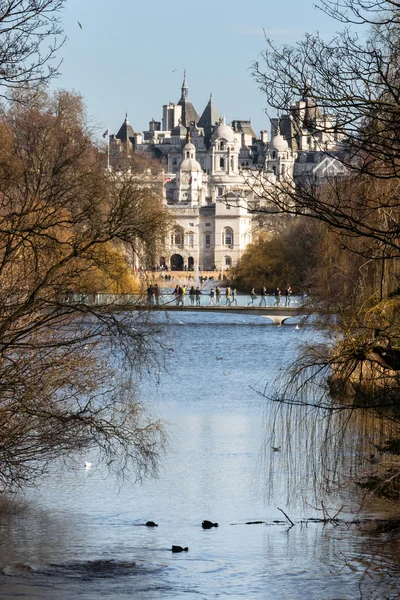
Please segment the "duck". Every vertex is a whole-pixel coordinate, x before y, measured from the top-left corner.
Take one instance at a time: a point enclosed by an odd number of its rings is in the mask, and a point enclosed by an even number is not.
[[[183,551],[187,551],[190,549],[187,547],[183,547],[175,545],[174,546],[173,544],[171,549],[173,553],[181,552]]]
[[[271,447],[271,449],[275,452],[279,452],[281,450],[281,446],[277,447]]]
[[[154,521],[148,521],[144,524],[148,527],[158,527],[158,523],[157,525]]]
[[[92,462],[87,462],[86,460],[85,465],[85,469],[87,469],[87,470],[91,468],[92,466]]]
[[[202,524],[202,528],[205,529],[209,529],[213,527],[218,527],[219,525],[218,523],[214,523],[208,520],[203,520]]]

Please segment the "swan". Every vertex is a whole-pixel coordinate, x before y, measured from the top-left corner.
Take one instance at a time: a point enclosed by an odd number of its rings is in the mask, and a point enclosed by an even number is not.
[[[85,469],[88,470],[92,467],[92,462],[90,462],[86,461],[85,464]]]

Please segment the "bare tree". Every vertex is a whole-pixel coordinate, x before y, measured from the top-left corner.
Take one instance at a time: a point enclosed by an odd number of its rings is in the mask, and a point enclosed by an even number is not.
[[[307,35],[294,45],[277,46],[269,39],[263,56],[253,67],[254,77],[266,95],[269,106],[292,119],[295,142],[300,132],[297,124],[306,116],[308,129],[312,134],[322,132],[328,136],[341,132],[341,150],[333,155],[345,167],[346,177],[330,178],[322,182],[313,177],[305,178],[294,187],[291,182],[278,181],[276,186],[264,186],[261,193],[265,202],[260,211],[302,215],[320,222],[327,228],[318,245],[318,265],[313,278],[313,309],[329,315],[323,324],[329,342],[308,346],[293,365],[283,388],[272,399],[289,404],[318,409],[326,414],[352,414],[357,409],[373,416],[391,449],[398,447],[389,441],[400,437],[399,429],[400,307],[400,196],[399,192],[400,70],[400,3],[393,0],[319,0],[318,7],[335,20],[341,28],[329,41],[317,33]],[[365,487],[398,497],[400,466],[396,462],[390,466],[391,475],[385,472],[375,481],[367,480]],[[298,96],[302,97],[309,111],[300,115],[302,109],[291,103]],[[318,149],[331,154],[322,142]],[[331,464],[331,473],[337,468]]]
[[[255,63],[253,72],[270,105],[280,113],[290,113],[296,121],[291,104],[295,96],[312,95],[314,115],[330,114],[331,118],[328,123],[318,125],[328,136],[338,130],[343,137],[341,154],[335,156],[347,168],[348,176],[346,183],[332,179],[325,187],[311,179],[296,187],[285,186],[283,195],[279,196],[264,189],[270,205],[281,211],[297,214],[304,214],[323,221],[330,227],[343,234],[345,244],[354,237],[361,238],[365,243],[365,255],[374,256],[378,247],[382,256],[399,258],[399,232],[400,201],[397,182],[399,166],[398,155],[400,112],[398,86],[400,72],[399,33],[400,18],[396,3],[389,0],[376,1],[350,0],[336,1],[322,0],[319,7],[333,18],[348,26],[327,41],[318,34],[308,34],[294,46],[276,47],[270,39],[260,61]],[[290,197],[294,202],[282,201]],[[318,127],[312,121],[310,127]]]
[[[58,74],[59,61],[57,62],[56,54],[64,40],[62,28],[60,21],[60,12],[66,0],[0,0],[0,94],[4,99],[16,98],[16,92],[29,89],[31,97],[35,94],[39,87]]]
[[[47,467],[49,461],[96,446],[110,466],[132,464],[139,476],[156,466],[156,458],[164,439],[159,420],[150,418],[135,391],[135,375],[159,358],[160,329],[148,312],[118,312],[112,308],[70,298],[71,291],[96,292],[90,276],[95,271],[108,269],[111,278],[115,253],[151,252],[163,241],[169,218],[162,206],[156,182],[132,170],[123,174],[113,174],[104,168],[104,158],[92,142],[80,98],[64,91],[49,97],[43,91],[33,103],[13,105],[0,126],[0,404],[0,487],[5,488],[30,482]]]

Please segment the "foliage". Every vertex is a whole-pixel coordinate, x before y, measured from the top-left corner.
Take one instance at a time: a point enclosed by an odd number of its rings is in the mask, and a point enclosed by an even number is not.
[[[333,155],[346,169],[346,178],[329,177],[322,181],[312,176],[304,178],[296,187],[278,181],[277,187],[263,188],[264,211],[300,215],[323,224],[318,246],[317,261],[312,276],[312,311],[327,318],[319,320],[330,343],[322,347],[318,345],[306,347],[288,374],[288,382],[279,396],[283,403],[316,407],[325,414],[345,413],[352,416],[357,409],[374,416],[386,439],[398,439],[400,386],[399,369],[400,345],[400,306],[399,302],[400,254],[399,140],[400,114],[399,90],[400,60],[400,4],[392,0],[319,0],[319,8],[345,27],[328,40],[317,33],[309,34],[294,45],[277,46],[269,39],[261,61],[253,64],[253,75],[266,95],[268,103],[279,112],[290,113],[295,122],[301,117],[291,105],[294,95],[308,98],[316,115],[331,115],[328,121],[316,118],[308,125],[315,134],[321,131],[327,135],[339,132],[342,137],[341,150]],[[386,470],[383,464],[376,480],[369,478],[366,488],[392,498],[393,483],[398,476],[399,465],[394,463]],[[349,422],[337,433],[340,439]],[[329,472],[336,473],[336,466],[332,464]],[[319,149],[330,155],[322,143]],[[381,483],[391,481],[387,489]]]
[[[248,290],[254,287],[258,289],[264,286],[271,292],[277,287],[284,289],[291,286],[295,292],[302,292],[310,286],[312,270],[315,265],[316,253],[318,248],[319,230],[318,226],[301,219],[291,219],[281,223],[280,229],[273,234],[259,235],[258,241],[249,245],[242,257],[239,264],[233,271],[234,284],[241,290]]]
[[[81,99],[73,94],[59,92],[51,96],[42,91],[35,99],[13,104],[3,117],[0,127],[0,337],[0,488],[21,486],[34,480],[54,459],[97,447],[108,465],[118,469],[129,463],[134,466],[139,476],[156,466],[156,458],[163,440],[163,432],[159,422],[151,417],[135,393],[135,375],[156,360],[159,328],[145,312],[118,313],[105,306],[72,302],[67,291],[132,291],[128,264],[144,252],[150,254],[164,238],[169,220],[158,197],[157,179],[134,171],[115,173],[104,169],[104,158],[92,142]]]

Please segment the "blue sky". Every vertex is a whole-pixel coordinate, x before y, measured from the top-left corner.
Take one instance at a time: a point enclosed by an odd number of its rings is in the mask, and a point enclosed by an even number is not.
[[[258,59],[265,46],[263,28],[267,36],[279,43],[294,43],[307,31],[319,31],[326,36],[332,34],[338,26],[315,8],[313,0],[253,0],[247,3],[242,0],[203,0],[199,2],[176,0],[172,2],[124,0],[68,0],[62,16],[68,40],[59,55],[63,58],[60,76],[52,86],[77,91],[84,97],[91,124],[101,132],[109,125],[111,133],[116,133],[124,119],[126,110],[135,131],[147,130],[149,119],[162,120],[162,104],[179,101],[184,68],[186,67],[190,98],[199,114],[203,111],[211,92],[220,114],[226,116],[228,123],[233,119],[251,119],[255,132],[269,128],[265,99],[250,74],[251,63]]]

